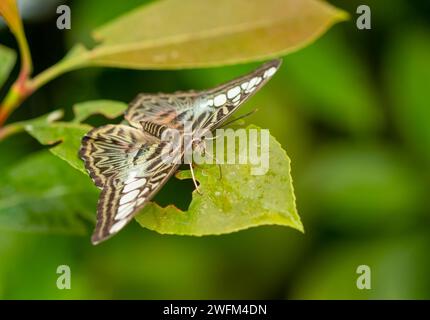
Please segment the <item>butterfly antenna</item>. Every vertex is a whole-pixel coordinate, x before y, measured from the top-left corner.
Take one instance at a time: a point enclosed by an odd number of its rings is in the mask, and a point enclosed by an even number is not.
[[[250,116],[258,111],[258,109],[256,108],[251,111],[243,115],[229,121],[222,125],[222,127],[224,127],[230,124],[242,119]]]
[[[195,177],[193,167],[191,163],[189,164],[192,177],[193,182],[197,191],[201,196],[203,194],[201,193]]]

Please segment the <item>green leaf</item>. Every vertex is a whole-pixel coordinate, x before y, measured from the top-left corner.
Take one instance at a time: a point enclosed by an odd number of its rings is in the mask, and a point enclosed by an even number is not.
[[[196,166],[195,173],[200,185],[201,195],[194,191],[188,210],[184,212],[172,205],[162,208],[156,204],[152,203],[146,206],[136,219],[142,226],[163,234],[195,235],[196,236],[228,233],[252,227],[263,225],[278,225],[289,226],[303,232],[303,227],[296,210],[295,199],[290,172],[290,159],[275,138],[270,137],[269,154],[270,159],[268,172],[263,175],[251,175],[252,164],[221,165],[222,177],[219,176],[219,168],[215,165]],[[181,171],[177,176],[181,179],[191,179],[190,171]],[[235,148],[236,156],[239,157],[246,149]],[[254,126],[249,126],[246,130],[249,136],[249,129],[261,130]]]
[[[2,45],[0,45],[0,88],[1,88],[8,77],[16,61],[16,55],[15,51],[6,47]]]
[[[80,56],[75,54],[69,63],[76,66],[89,66],[93,65],[141,69],[173,69],[215,66],[267,59],[294,51],[313,41],[332,25],[347,18],[346,13],[333,7],[325,2],[313,0],[253,0],[252,4],[247,0],[213,0],[209,1],[191,0],[164,0],[142,6],[96,30],[93,37],[102,42],[89,52],[83,52]]]
[[[405,141],[429,163],[430,157],[430,127],[429,125],[430,113],[429,103],[430,99],[430,92],[428,88],[430,81],[430,44],[428,40],[430,36],[430,28],[416,27],[397,33],[397,37],[393,37],[393,42],[387,51],[388,55],[384,61],[386,61],[385,76],[393,107],[396,124]]]
[[[96,100],[92,101],[89,101],[77,104],[73,106],[75,117],[73,121],[76,122],[82,122],[90,116],[96,114],[101,114],[107,118],[112,119],[121,116],[127,108],[127,104],[122,102],[109,100]]]
[[[77,104],[73,107],[75,115],[74,122],[54,122],[51,120],[57,120],[63,113],[58,110],[53,112],[48,115],[20,123],[28,133],[37,139],[41,144],[48,145],[55,145],[49,149],[55,155],[66,161],[72,166],[82,172],[86,173],[82,160],[78,156],[78,151],[80,147],[82,137],[93,127],[78,122],[84,120],[88,117],[95,114],[101,114],[108,118],[113,118],[117,117],[123,113],[127,106],[125,103],[109,100],[95,100]]]
[[[93,127],[85,124],[62,122],[57,122],[48,125],[46,124],[29,124],[25,126],[26,131],[38,140],[41,144],[48,145],[55,145],[49,149],[54,155],[55,155],[69,163],[70,165],[84,173],[86,172],[82,161],[78,156],[78,151],[80,147],[82,137]]]
[[[77,174],[64,162],[44,151],[29,156],[17,164],[0,177],[0,228],[22,231],[79,234],[86,233],[85,220],[94,221],[94,210],[96,203],[97,190],[86,177]]]

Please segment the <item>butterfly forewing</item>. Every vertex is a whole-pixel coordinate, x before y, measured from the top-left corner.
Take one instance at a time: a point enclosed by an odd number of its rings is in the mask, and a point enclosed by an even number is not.
[[[274,60],[260,67],[253,72],[226,83],[215,88],[204,92],[199,97],[199,103],[204,106],[199,108],[205,110],[205,117],[196,113],[195,112],[196,128],[205,128],[211,130],[215,129],[222,125],[239,107],[243,103],[262,87],[266,84],[279,68],[281,60]]]

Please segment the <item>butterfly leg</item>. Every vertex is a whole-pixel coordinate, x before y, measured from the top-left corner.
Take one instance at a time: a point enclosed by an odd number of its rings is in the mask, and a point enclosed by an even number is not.
[[[197,191],[201,196],[203,194],[201,193],[195,177],[193,167],[191,163],[189,164],[192,177],[193,182]]]

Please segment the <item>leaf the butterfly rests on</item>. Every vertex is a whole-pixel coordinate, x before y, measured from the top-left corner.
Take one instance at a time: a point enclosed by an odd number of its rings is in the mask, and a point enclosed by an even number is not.
[[[125,114],[125,119],[132,125],[108,125],[92,130],[83,137],[79,155],[85,161],[85,166],[95,184],[102,189],[97,210],[97,225],[92,237],[93,245],[103,241],[120,231],[157,192],[178,168],[178,160],[167,163],[163,159],[163,155],[172,150],[170,143],[161,139],[165,129],[176,129],[183,134],[186,123],[192,123],[193,133],[200,134],[201,130],[214,130],[227,120],[238,108],[242,103],[248,99],[266,83],[275,73],[281,64],[281,60],[273,60],[250,73],[212,89],[197,92],[193,91],[168,94],[139,94],[130,104]],[[182,157],[183,151],[177,156]]]

